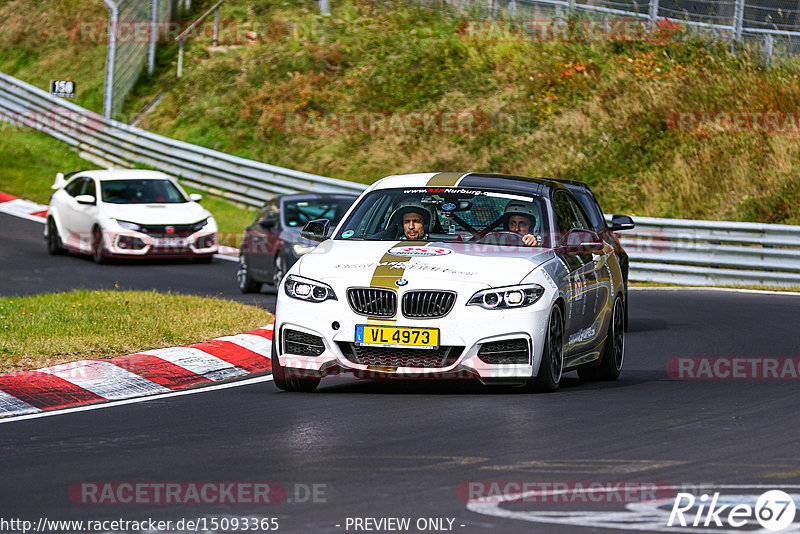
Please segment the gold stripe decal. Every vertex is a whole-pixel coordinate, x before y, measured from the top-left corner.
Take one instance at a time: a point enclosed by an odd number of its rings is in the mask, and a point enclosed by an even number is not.
[[[373,274],[370,284],[371,287],[375,287],[386,288],[396,290],[397,288],[395,282],[403,276],[405,269],[401,264],[409,261],[412,256],[399,256],[386,252],[381,259]],[[420,241],[401,241],[391,245],[390,250],[396,247],[407,246],[425,246],[428,242]]]
[[[465,176],[465,173],[449,172],[442,172],[435,175],[428,181],[427,186],[453,187],[457,184],[461,177]]]
[[[373,274],[370,284],[371,287],[377,287],[397,290],[396,281],[402,278],[405,269],[400,267],[397,263],[404,263],[409,261],[412,257],[404,257],[396,256],[387,252],[381,259]],[[385,265],[388,263],[392,265]]]
[[[383,288],[397,290],[397,286],[395,282],[403,277],[405,269],[402,265],[412,259],[410,256],[397,256],[386,252],[381,259],[373,274],[370,284],[371,287]],[[429,243],[422,241],[400,241],[390,246],[390,249],[401,246],[424,246]],[[386,324],[388,320],[383,320],[378,324]],[[394,324],[396,318],[388,323],[389,324]],[[374,321],[370,320],[367,322],[371,323]]]

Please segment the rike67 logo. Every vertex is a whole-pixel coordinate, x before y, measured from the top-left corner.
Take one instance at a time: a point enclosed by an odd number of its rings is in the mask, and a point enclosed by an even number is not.
[[[594,500],[607,490],[610,496],[617,494],[615,486],[609,485],[608,489],[594,488],[583,497],[594,497],[587,500],[566,497],[571,493],[579,497],[574,488],[560,489],[555,485],[545,489],[519,490],[490,499],[470,497],[466,508],[473,512],[505,519],[550,525],[563,525],[578,532],[601,532],[607,529],[631,532],[666,533],[718,534],[779,532],[783,534],[800,534],[800,524],[796,517],[796,504],[800,502],[800,485],[784,485],[780,490],[761,485],[715,484],[642,485],[641,498],[605,499],[602,508]],[[540,532],[549,532],[545,526]]]
[[[718,491],[712,495],[704,494],[698,498],[690,493],[678,493],[674,502],[667,526],[694,527],[727,527],[739,528],[752,526],[754,522],[769,531],[781,531],[787,529],[794,523],[796,508],[793,497],[781,490],[769,490],[758,497],[754,505],[743,501],[739,495],[735,498],[722,497]]]

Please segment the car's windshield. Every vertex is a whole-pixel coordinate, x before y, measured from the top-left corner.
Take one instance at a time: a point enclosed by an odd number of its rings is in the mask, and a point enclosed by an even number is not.
[[[546,204],[543,198],[532,194],[500,192],[488,190],[455,188],[427,188],[413,189],[386,189],[373,191],[363,198],[342,225],[334,239],[395,241],[407,239],[446,242],[488,242],[508,246],[521,246],[519,235],[526,233],[537,235],[538,242],[544,244],[542,237],[549,234],[549,230]],[[523,233],[514,225],[509,226],[510,218],[516,214],[529,224]],[[422,225],[422,233],[415,234],[406,230],[410,219],[419,218]]]
[[[290,227],[302,227],[308,222],[316,219],[325,218],[331,221],[332,226],[338,224],[356,197],[336,197],[332,198],[311,198],[285,201],[283,210],[285,223]]]
[[[101,182],[101,192],[103,202],[119,204],[184,203],[188,201],[178,188],[169,180],[163,179],[126,179],[124,180],[107,180]]]

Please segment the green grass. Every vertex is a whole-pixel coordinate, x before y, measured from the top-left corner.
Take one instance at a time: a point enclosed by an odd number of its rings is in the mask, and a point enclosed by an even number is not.
[[[0,4],[0,70],[48,92],[50,79],[70,80],[76,82],[76,96],[71,101],[98,113],[103,112],[104,79],[107,44],[106,32],[109,14],[103,1],[69,0],[3,0]],[[139,78],[137,85],[122,111],[113,118],[127,122],[153,98],[161,85],[171,83],[169,74],[174,75],[177,44],[163,43],[159,48],[153,78],[145,72]],[[193,1],[189,12],[179,16],[190,21],[194,20],[209,7],[209,0]]]
[[[76,82],[76,96],[73,102],[96,112],[102,112],[103,102],[103,78],[107,43],[88,40],[81,37],[80,28],[82,23],[101,23],[108,20],[108,13],[102,2],[88,2],[80,0],[37,1],[23,0],[6,0],[0,7],[0,26],[3,30],[0,34],[0,71],[20,79],[49,92],[49,80],[54,79],[71,80]]]
[[[272,319],[272,315],[260,308],[221,299],[158,293],[151,291],[102,291],[77,290],[69,292],[20,297],[0,297],[0,372],[11,372],[34,369],[83,358],[106,358],[153,349],[197,343],[216,337],[236,334],[267,325]]]
[[[68,145],[45,134],[31,131],[19,130],[6,124],[0,123],[0,157],[4,163],[0,167],[0,191],[43,204],[48,204],[51,191],[50,186],[54,181],[56,173],[93,168],[97,166],[80,158]]]

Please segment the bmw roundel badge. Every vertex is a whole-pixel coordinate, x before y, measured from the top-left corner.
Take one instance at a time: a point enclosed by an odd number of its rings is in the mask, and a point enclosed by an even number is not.
[[[408,281],[402,278],[395,281],[395,284],[400,287],[404,286],[408,284]]]

